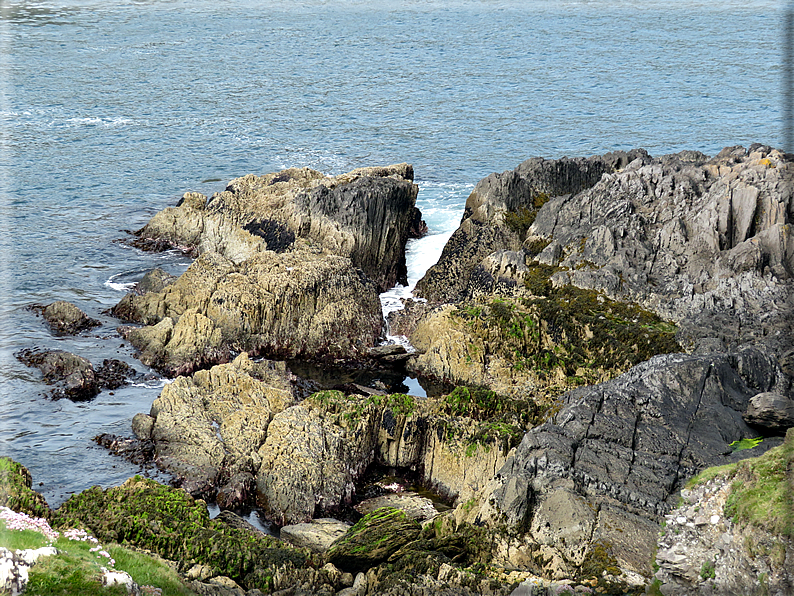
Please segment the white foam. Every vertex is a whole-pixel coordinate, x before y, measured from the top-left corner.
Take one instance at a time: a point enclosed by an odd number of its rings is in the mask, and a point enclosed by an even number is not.
[[[410,299],[424,301],[424,299],[414,297],[413,291],[417,283],[425,274],[429,268],[437,262],[447,242],[458,226],[465,199],[470,189],[470,185],[452,185],[440,183],[430,183],[421,186],[417,203],[430,230],[424,237],[417,239],[410,239],[406,246],[407,285],[398,284],[380,295],[384,319],[391,313],[404,308],[404,301]],[[408,351],[415,351],[405,336],[387,335],[384,344],[400,344],[405,346]]]
[[[122,273],[111,276],[108,280],[104,282],[104,285],[116,291],[126,293],[132,289],[137,285],[137,282],[119,282],[113,281],[117,278],[125,274]]]

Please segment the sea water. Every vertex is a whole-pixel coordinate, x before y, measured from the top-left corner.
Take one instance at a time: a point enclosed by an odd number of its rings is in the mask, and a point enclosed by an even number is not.
[[[212,194],[236,176],[307,166],[334,175],[361,166],[411,162],[420,189],[418,200],[431,234],[408,245],[409,287],[392,290],[384,299],[394,307],[435,259],[461,218],[466,197],[478,180],[534,156],[556,158],[643,147],[655,155],[693,148],[713,155],[726,145],[781,142],[782,1],[675,2],[614,0],[439,0],[374,2],[331,0],[285,2],[232,0],[4,0],[0,8],[0,348],[0,451],[30,467],[35,485],[55,507],[75,491],[120,483],[139,469],[92,443],[101,432],[129,435],[132,415],[148,411],[166,381],[144,368],[115,330],[119,322],[105,314],[146,271],[158,266],[178,275],[191,261],[177,252],[145,254],[118,241],[189,190]],[[38,371],[21,365],[12,354],[28,347],[59,348],[85,356],[96,365],[111,357],[126,361],[151,377],[84,402],[51,399]],[[104,324],[75,338],[54,338],[28,305],[69,300]]]

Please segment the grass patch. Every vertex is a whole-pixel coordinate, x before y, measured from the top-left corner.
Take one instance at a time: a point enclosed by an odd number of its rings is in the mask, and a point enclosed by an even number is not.
[[[107,587],[101,586],[101,573],[98,567],[79,554],[70,551],[62,553],[55,557],[42,557],[37,564],[31,568],[26,593],[32,596],[92,596],[127,595],[126,587],[122,585]]]
[[[3,520],[0,520],[0,546],[4,547],[10,550],[36,549],[47,546],[50,544],[47,538],[39,532],[32,530],[9,530]]]
[[[740,440],[735,441],[729,444],[734,452],[744,450],[751,449],[755,447],[763,441],[763,437],[757,437],[755,438],[744,438]]]
[[[691,490],[698,485],[705,483],[717,477],[724,476],[729,478],[734,475],[738,464],[734,463],[720,466],[711,467],[704,470],[687,481],[686,488]]]
[[[730,494],[724,509],[725,515],[733,518],[735,522],[744,522],[757,526],[774,534],[790,537],[794,537],[794,481],[789,470],[794,470],[794,430],[790,429],[783,444],[768,451],[759,457],[738,462]]]
[[[110,553],[116,561],[116,567],[127,571],[139,586],[149,585],[161,588],[163,596],[191,596],[195,593],[185,587],[176,571],[165,562],[150,556],[121,546],[116,545],[109,548]]]

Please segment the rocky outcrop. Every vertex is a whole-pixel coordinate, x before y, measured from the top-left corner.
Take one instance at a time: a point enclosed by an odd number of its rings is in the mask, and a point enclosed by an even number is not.
[[[512,171],[491,175],[480,181],[467,199],[463,220],[446,245],[439,260],[416,285],[415,294],[436,303],[455,302],[465,295],[472,273],[481,262],[490,255],[501,250],[518,250],[538,210],[549,197],[575,194],[596,184],[605,173],[613,172],[636,159],[648,156],[642,149],[629,152],[619,152],[588,158],[549,160],[534,158],[525,161]]]
[[[513,454],[470,509],[458,508],[460,519],[521,529],[523,538],[506,540],[502,547],[502,557],[551,576],[572,577],[592,574],[595,560],[614,580],[641,585],[651,573],[649,555],[655,545],[659,519],[674,507],[681,484],[701,469],[749,456],[746,451],[732,452],[730,443],[757,434],[741,418],[751,398],[758,392],[789,389],[790,381],[770,355],[751,347],[729,354],[660,356],[638,366],[613,381],[572,391],[564,397],[563,406],[551,420],[529,431]],[[775,445],[771,439],[764,446]]]
[[[531,290],[536,261],[553,269],[550,276],[554,288],[569,284],[585,290],[595,290],[615,300],[636,303],[679,325],[678,339],[689,349],[723,349],[750,341],[763,341],[773,347],[787,371],[794,354],[792,278],[794,274],[794,165],[787,155],[765,146],[754,145],[748,149],[728,148],[712,159],[693,151],[654,159],[641,151],[588,160],[529,160],[512,172],[492,175],[481,182],[469,198],[462,226],[453,236],[439,263],[417,285],[417,293],[433,301],[444,302],[517,288]],[[547,181],[552,174],[559,176],[557,185]]]
[[[364,359],[367,348],[375,344],[382,332],[382,317],[376,286],[344,257],[317,254],[307,249],[280,254],[269,251],[257,254],[238,265],[216,253],[206,253],[200,256],[179,279],[159,292],[127,296],[115,310],[129,320],[146,324],[141,328],[125,328],[125,335],[140,352],[141,361],[171,376],[189,373],[197,369],[228,361],[233,353],[243,351],[275,358],[340,359]]]
[[[783,445],[770,450],[759,458],[744,461],[738,465],[706,470],[681,491],[682,503],[666,516],[656,555],[657,569],[653,585],[656,592],[665,595],[731,595],[735,594],[783,596],[794,592],[794,499],[794,430],[790,430]]]
[[[161,274],[149,274],[111,312],[124,321],[145,324],[144,328],[124,328],[125,337],[141,352],[141,361],[172,377],[227,361],[241,350],[271,358],[365,361],[367,352],[382,335],[383,322],[378,294],[399,281],[407,283],[404,250],[408,237],[421,228],[421,216],[415,206],[417,190],[410,165],[403,164],[381,168],[365,168],[332,178],[308,169],[293,169],[265,176],[250,175],[231,181],[227,189],[208,198],[197,193],[186,193],[178,205],[158,213],[137,233],[136,246],[160,248],[176,246],[199,257],[176,282]]]
[[[517,443],[522,431],[542,417],[542,410],[530,400],[510,400],[489,392],[454,392],[446,397],[420,400],[405,395],[359,394],[324,390],[297,404],[292,387],[293,378],[282,363],[252,361],[243,353],[232,362],[197,372],[191,377],[180,377],[165,387],[148,414],[137,414],[132,425],[139,442],[110,437],[97,439],[119,453],[136,460],[153,450],[156,463],[176,476],[183,487],[197,497],[214,498],[224,507],[259,505],[267,517],[279,525],[297,524],[350,505],[355,495],[355,485],[371,464],[414,471],[427,486],[452,500],[469,500],[503,464],[511,446]],[[416,509],[413,501],[404,501],[405,509]]]
[[[97,320],[89,317],[75,305],[65,301],[57,301],[48,305],[32,305],[31,309],[41,314],[48,324],[53,334],[57,336],[74,335],[84,330],[93,328],[102,324]]]
[[[336,177],[329,177],[307,168],[286,170],[263,176],[250,175],[232,180],[224,191],[208,198],[198,193],[186,193],[177,206],[160,212],[136,234],[141,245],[171,245],[199,254],[219,253],[237,265],[264,251],[284,252],[292,250],[298,241],[308,242],[319,251],[348,258],[384,291],[406,277],[404,246],[412,230],[421,231],[415,201],[418,189],[413,183],[413,168],[406,163],[385,167],[362,168]]]
[[[155,460],[159,466],[175,475],[189,492],[197,496],[216,497],[216,492],[227,507],[237,507],[251,502],[255,494],[254,476],[260,465],[256,450],[264,443],[272,418],[295,402],[288,372],[282,363],[254,362],[242,353],[233,362],[195,373],[192,377],[180,377],[164,387],[159,397],[154,401],[149,415],[137,415],[133,421],[133,427],[138,438],[153,441]]]

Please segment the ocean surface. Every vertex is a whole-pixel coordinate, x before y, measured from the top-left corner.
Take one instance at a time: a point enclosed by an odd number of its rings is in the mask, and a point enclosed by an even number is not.
[[[72,2],[0,0],[0,454],[13,457],[31,469],[35,486],[53,506],[91,485],[116,485],[139,470],[91,442],[98,433],[129,435],[132,415],[147,411],[166,381],[156,376],[84,402],[51,399],[38,371],[18,363],[13,354],[28,347],[61,348],[87,357],[96,365],[114,356],[147,373],[115,331],[117,322],[105,314],[144,273],[157,265],[178,274],[190,263],[178,253],[146,254],[117,242],[189,190],[212,194],[237,176],[308,166],[333,175],[361,166],[411,162],[420,188],[418,201],[432,233],[409,247],[410,278],[415,282],[435,259],[461,217],[466,197],[478,180],[493,172],[511,169],[528,157],[582,156],[643,146],[654,156],[693,148],[713,155],[727,145],[782,144],[782,2],[751,0],[718,2],[598,0],[566,1],[357,1],[77,0]],[[28,305],[70,300],[104,325],[75,338],[54,338]],[[398,287],[390,299],[410,290]]]

